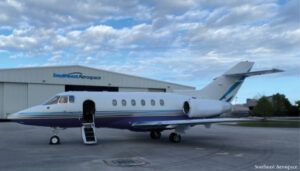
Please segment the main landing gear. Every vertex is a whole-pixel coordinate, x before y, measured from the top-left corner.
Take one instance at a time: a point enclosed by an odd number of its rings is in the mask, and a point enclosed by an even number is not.
[[[58,130],[57,128],[53,128],[53,131],[52,131],[54,135],[50,138],[49,144],[52,145],[56,145],[60,144],[60,138],[57,136]]]
[[[181,141],[181,135],[177,133],[174,132],[169,135],[169,140],[174,143],[180,143]],[[150,134],[151,139],[160,139],[161,135],[161,131],[158,131],[154,130],[156,131],[151,131]]]
[[[150,133],[150,137],[153,139],[160,139],[161,135],[161,131],[151,131]]]
[[[169,140],[174,143],[180,143],[181,141],[181,135],[177,133],[174,132],[169,135]]]

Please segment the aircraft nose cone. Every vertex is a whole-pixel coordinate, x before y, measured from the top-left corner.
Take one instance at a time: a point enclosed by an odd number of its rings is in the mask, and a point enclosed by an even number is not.
[[[19,115],[18,113],[12,113],[14,114],[10,114],[7,116],[7,120],[8,119],[14,120],[12,119],[18,119]]]

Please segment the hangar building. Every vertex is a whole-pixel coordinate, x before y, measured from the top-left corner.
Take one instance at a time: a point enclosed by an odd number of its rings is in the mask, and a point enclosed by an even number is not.
[[[166,82],[145,78],[113,72],[82,66],[51,66],[49,67],[33,67],[27,68],[5,69],[0,69],[0,118],[5,118],[7,115],[32,106],[43,103],[54,95],[61,92],[68,91],[115,91],[128,92],[132,91],[139,92],[169,92],[173,90],[192,90],[196,89],[193,87],[182,85]]]

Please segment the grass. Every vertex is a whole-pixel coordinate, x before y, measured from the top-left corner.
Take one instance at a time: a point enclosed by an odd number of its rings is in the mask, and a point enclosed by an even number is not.
[[[235,124],[238,126],[255,127],[270,127],[275,128],[273,127],[282,128],[300,128],[300,121],[258,121],[256,122],[242,122]]]
[[[262,127],[279,128],[300,128],[300,122],[299,120],[289,121],[281,121],[267,120],[263,120],[261,121],[244,122],[240,122],[233,124],[235,123],[224,123],[221,125],[237,126],[254,127]]]

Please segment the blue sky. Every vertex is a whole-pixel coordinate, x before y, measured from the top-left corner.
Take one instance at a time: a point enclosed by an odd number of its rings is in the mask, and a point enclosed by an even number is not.
[[[205,0],[163,0],[143,1],[133,0],[129,1],[63,0],[51,0],[45,1],[31,0],[23,1],[8,0],[0,2],[0,68],[10,68],[36,66],[63,65],[72,65],[77,64],[161,80],[194,86],[200,88],[238,62],[247,60],[256,62],[254,70],[272,68],[279,68],[285,70],[285,73],[249,78],[238,93],[236,101],[241,104],[248,98],[258,97],[262,95],[271,95],[278,92],[286,95],[293,102],[300,99],[300,5],[298,0],[257,0],[247,1],[235,0],[229,1],[217,0],[213,1]]]

